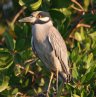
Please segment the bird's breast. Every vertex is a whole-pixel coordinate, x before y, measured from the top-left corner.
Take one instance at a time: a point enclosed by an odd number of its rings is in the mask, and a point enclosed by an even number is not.
[[[47,32],[46,34],[47,31],[43,28],[45,27],[39,26],[33,26],[32,29],[32,34],[34,38],[35,41],[39,43],[41,43],[45,41],[47,36]]]

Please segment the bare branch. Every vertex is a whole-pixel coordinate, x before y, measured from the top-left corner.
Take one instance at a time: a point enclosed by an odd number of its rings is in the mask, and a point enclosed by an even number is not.
[[[34,58],[36,59],[29,59],[24,62],[24,64],[30,63],[28,64],[34,64],[37,60],[38,62],[38,58]]]
[[[83,7],[75,0],[71,0],[72,2],[76,4],[76,5],[80,7],[81,10],[84,11]]]
[[[27,70],[22,66],[20,64],[16,64],[16,66],[25,71]],[[28,72],[33,75],[34,75],[34,72],[30,70]]]
[[[82,10],[78,8],[73,5],[70,7],[80,12],[82,12]]]
[[[26,9],[25,5],[16,15],[12,21],[13,25],[18,18],[24,11]]]
[[[78,23],[77,28],[79,27],[83,27],[90,28],[91,26],[87,24],[79,24]]]

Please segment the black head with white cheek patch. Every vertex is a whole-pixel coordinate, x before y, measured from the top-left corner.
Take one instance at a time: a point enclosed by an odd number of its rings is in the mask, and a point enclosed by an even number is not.
[[[33,12],[31,15],[31,16],[20,19],[19,22],[28,22],[34,25],[35,24],[43,24],[49,22],[51,20],[50,16],[48,12],[40,11],[35,11],[37,12]]]
[[[48,12],[38,11],[34,12],[31,14],[31,16],[36,18],[36,22],[35,20],[34,24],[43,24],[49,22],[51,20],[50,16]]]

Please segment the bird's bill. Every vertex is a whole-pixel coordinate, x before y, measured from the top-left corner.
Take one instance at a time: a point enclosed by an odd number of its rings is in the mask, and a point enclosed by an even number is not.
[[[19,20],[19,22],[25,22],[34,23],[36,20],[36,18],[31,16],[30,17],[26,17]]]

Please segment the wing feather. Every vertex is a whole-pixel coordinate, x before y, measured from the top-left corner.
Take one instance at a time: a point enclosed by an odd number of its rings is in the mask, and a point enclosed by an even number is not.
[[[59,60],[63,69],[63,70],[66,74],[70,74],[70,72],[68,64],[68,60],[67,49],[64,41],[61,35],[55,27],[51,27],[49,30],[48,37],[50,43],[52,47],[55,52],[55,53]]]

